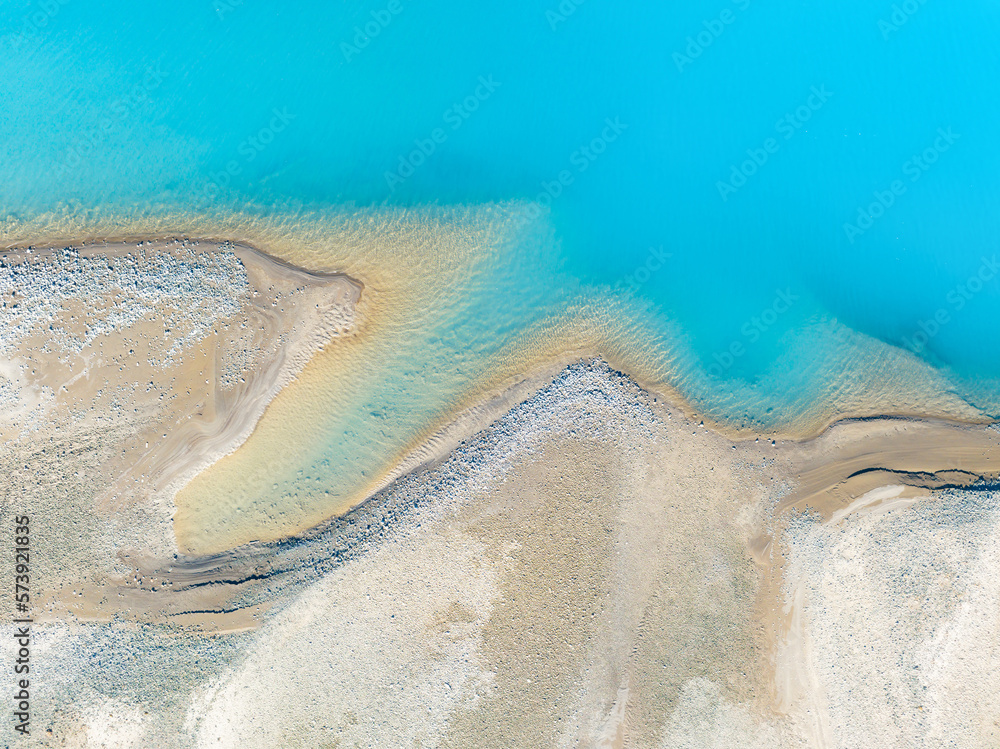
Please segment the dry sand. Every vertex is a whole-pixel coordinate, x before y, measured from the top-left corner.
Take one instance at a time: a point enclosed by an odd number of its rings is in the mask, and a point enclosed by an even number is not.
[[[142,580],[104,579],[78,597],[107,623],[68,621],[63,610],[46,617],[42,662],[74,675],[69,681],[48,674],[52,711],[39,719],[52,729],[51,746],[384,747],[659,747],[936,746],[922,735],[950,736],[958,746],[990,746],[996,648],[995,586],[989,573],[1000,523],[991,491],[942,488],[993,476],[1000,434],[981,427],[894,419],[843,423],[811,442],[731,441],[635,386],[629,379],[596,362],[575,365],[435,465],[400,478],[361,508],[292,542],[257,544],[206,558],[131,556]],[[879,470],[901,488],[871,490],[866,477]],[[191,596],[203,596],[204,611],[183,613]],[[910,663],[927,664],[923,682],[913,682]],[[916,447],[938,445],[923,463]]]
[[[49,608],[88,617],[97,613],[86,592],[113,570],[124,576],[134,573],[129,556],[166,558],[174,555],[177,525],[183,534],[186,513],[172,504],[177,487],[245,440],[270,401],[323,345],[352,334],[360,285],[343,275],[305,273],[241,245],[167,241],[24,249],[3,254],[3,324],[0,336],[0,399],[20,407],[4,409],[0,418],[0,469],[4,470],[9,512],[29,511],[50,525],[50,539],[38,552]],[[117,606],[141,613],[140,601],[125,596]]]

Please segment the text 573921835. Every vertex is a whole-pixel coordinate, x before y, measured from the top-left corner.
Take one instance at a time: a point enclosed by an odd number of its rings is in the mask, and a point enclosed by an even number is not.
[[[30,665],[31,625],[32,621],[30,613],[30,535],[29,518],[26,514],[15,517],[14,538],[14,586],[15,612],[13,621],[16,644],[14,668],[14,710],[13,715],[16,731],[23,735],[30,735]]]

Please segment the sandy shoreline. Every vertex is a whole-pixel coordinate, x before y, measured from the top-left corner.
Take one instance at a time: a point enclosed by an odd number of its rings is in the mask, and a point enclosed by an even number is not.
[[[957,423],[987,423],[991,420],[949,391],[945,378],[905,352],[888,350],[877,365],[903,373],[881,388],[882,369],[869,388],[864,381],[847,383],[834,402],[818,404],[812,413],[791,416],[785,429],[762,429],[737,418],[726,419],[685,397],[684,387],[704,400],[705,383],[694,382],[670,356],[668,340],[654,356],[642,356],[643,333],[628,326],[633,310],[605,306],[600,298],[579,300],[582,319],[545,319],[521,333],[487,368],[456,388],[456,396],[406,434],[407,439],[384,448],[385,459],[367,466],[365,479],[352,486],[343,470],[328,477],[339,489],[328,497],[286,475],[279,476],[283,505],[272,513],[264,496],[272,484],[266,475],[286,462],[281,451],[297,441],[300,454],[311,449],[301,434],[321,435],[331,421],[319,418],[351,400],[358,372],[382,366],[388,357],[406,346],[413,310],[452,304],[468,278],[476,277],[481,247],[489,247],[502,232],[506,206],[495,206],[460,217],[447,212],[427,218],[426,225],[412,225],[420,216],[401,211],[331,217],[329,224],[283,226],[279,221],[240,215],[210,221],[188,217],[173,221],[187,232],[125,231],[128,226],[169,226],[166,218],[151,223],[123,220],[103,233],[143,242],[157,236],[243,237],[243,243],[280,262],[326,274],[341,271],[367,287],[356,308],[357,335],[336,350],[327,351],[306,366],[297,381],[275,396],[239,451],[213,463],[179,494],[179,502],[192,508],[183,524],[200,532],[185,534],[181,542],[186,550],[207,553],[255,540],[289,537],[361,503],[405,472],[434,462],[513,403],[549,381],[561,366],[598,354],[647,389],[678,405],[687,416],[739,441],[766,434],[767,438],[809,440],[847,417],[953,418]],[[231,495],[225,517],[199,513],[197,509],[241,482],[247,490]],[[7,229],[8,244],[23,246],[27,227]],[[38,236],[73,235],[74,231],[34,228]],[[739,391],[727,396],[733,404],[759,394]],[[427,314],[429,324],[442,321],[433,310]],[[298,431],[281,426],[300,422],[304,427]],[[96,231],[75,229],[79,237]]]
[[[548,383],[567,365],[603,353],[614,366],[633,375],[640,385],[671,402],[690,419],[708,424],[713,431],[739,442],[758,435],[701,413],[674,388],[661,382],[651,382],[607,354],[607,350],[597,344],[583,344],[568,338],[571,348],[563,352],[550,351],[524,363],[528,368],[483,387],[472,383],[464,405],[421,434],[415,435],[410,445],[388,462],[389,470],[373,479],[350,503],[328,511],[327,517],[349,511],[406,473],[439,463],[455,446]],[[241,409],[240,423],[230,423],[224,433],[209,439],[206,434],[192,435],[183,432],[170,436],[174,445],[142,463],[132,474],[142,474],[147,468],[158,474],[173,473],[174,486],[182,486],[202,469],[233,453],[268,417],[268,406],[292,376],[284,374],[279,385],[273,372],[263,379],[271,384],[243,402],[256,405]],[[284,259],[243,244],[223,242],[217,246],[230,248],[251,268],[268,268],[257,281],[266,284],[264,277],[282,278],[291,282],[344,282],[354,289],[354,301],[363,297],[363,283],[339,272],[302,270]],[[225,548],[216,541],[198,541],[204,521],[196,508],[205,501],[206,494],[181,493],[176,533],[186,548],[208,551]],[[81,244],[82,254],[90,257],[123,255],[134,248],[158,248],[208,240],[128,238],[128,244],[112,240]],[[274,539],[300,533],[323,518],[311,513],[306,524],[283,525],[277,532],[249,528],[232,536],[227,545],[235,545],[255,538]],[[769,439],[806,442],[853,418],[873,418],[864,411],[854,415],[846,414],[817,426],[810,432],[767,433]],[[22,258],[30,247],[37,256],[52,252],[60,246],[32,247],[23,243],[6,251],[6,257]],[[916,412],[889,412],[878,417],[922,420],[929,415]],[[177,471],[176,459],[182,452],[200,468]],[[293,368],[298,372],[308,366],[308,356],[301,355]],[[955,424],[989,423],[989,419],[954,419]],[[190,450],[191,443],[200,445],[201,457],[195,460]]]
[[[675,403],[690,418],[712,424],[712,429],[737,439],[764,436],[777,439],[807,440],[820,435],[836,423],[857,418],[927,418],[964,424],[989,424],[995,420],[970,403],[954,398],[922,407],[886,408],[876,397],[835,413],[818,414],[806,421],[771,429],[763,429],[737,424],[737,417],[729,418],[698,407],[681,389],[660,373],[652,374],[647,363],[601,337],[599,341],[573,331],[557,347],[531,351],[521,367],[506,374],[500,385],[492,383],[472,394],[471,399],[461,405],[457,412],[475,409],[481,402],[504,397],[504,391],[519,381],[530,379],[544,380],[558,365],[599,356],[630,376],[641,386]],[[41,249],[74,246],[100,247],[136,243],[202,242],[240,247],[270,262],[319,277],[343,277],[362,290],[365,286],[365,276],[374,277],[374,290],[363,299],[365,304],[375,304],[378,309],[365,309],[365,317],[377,317],[386,313],[386,303],[395,303],[398,295],[392,273],[385,274],[372,265],[349,260],[340,247],[327,258],[318,254],[316,245],[320,240],[308,233],[301,236],[275,234],[279,226],[254,225],[250,216],[233,215],[233,226],[228,229],[208,229],[195,223],[189,231],[161,231],[108,229],[83,231],[80,227],[55,231],[36,226],[13,232],[7,230],[7,242],[0,247],[0,253],[15,252],[31,247]],[[34,244],[24,239],[23,234],[32,232],[61,238]],[[447,429],[457,419],[450,417],[435,427],[434,432]],[[413,247],[418,265],[427,261],[420,254],[424,248]],[[900,361],[916,361],[909,352],[900,351]],[[450,259],[444,251],[438,270],[445,268]],[[165,217],[157,223],[191,223]],[[143,222],[124,220],[116,223],[142,226]],[[216,218],[211,221],[224,227],[228,222]],[[930,369],[929,365],[921,364],[915,369]],[[397,255],[396,259],[402,263],[407,259]],[[410,445],[409,451],[418,449],[419,445]],[[365,247],[362,255],[371,252]]]

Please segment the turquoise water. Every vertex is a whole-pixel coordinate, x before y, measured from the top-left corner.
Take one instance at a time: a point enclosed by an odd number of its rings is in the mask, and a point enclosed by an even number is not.
[[[529,292],[509,303],[525,305],[525,320],[570,283],[626,288],[681,327],[690,361],[725,390],[731,382],[758,382],[787,350],[792,332],[818,320],[835,319],[867,335],[910,350],[967,382],[1000,376],[1000,270],[992,268],[1000,229],[1000,107],[997,96],[999,7],[989,2],[804,2],[782,7],[753,0],[618,5],[597,0],[501,3],[347,2],[299,4],[200,0],[153,7],[132,3],[50,0],[0,5],[0,143],[0,211],[23,220],[64,207],[143,206],[155,211],[255,206],[263,212],[306,212],[331,206],[451,206],[523,199],[550,204],[554,234]],[[822,384],[800,377],[791,387],[800,400]]]

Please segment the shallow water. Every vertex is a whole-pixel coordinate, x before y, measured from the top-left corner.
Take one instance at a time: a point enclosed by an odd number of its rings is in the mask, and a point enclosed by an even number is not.
[[[402,1],[298,6],[206,0],[149,8],[130,3],[6,2],[0,9],[0,72],[6,84],[0,116],[0,200],[8,242],[107,231],[111,225],[139,232],[195,231],[248,239],[298,262],[352,272],[367,284],[371,305],[368,348],[334,354],[293,397],[317,398],[309,409],[284,412],[316,439],[282,458],[328,486],[359,487],[484,386],[522,370],[543,352],[584,340],[649,380],[676,386],[701,409],[724,422],[800,430],[850,410],[921,410],[963,416],[1000,412],[1000,268],[995,264],[1000,164],[995,87],[1000,10],[988,2],[806,3],[789,10],[750,0],[619,6],[595,0],[431,5]]]

